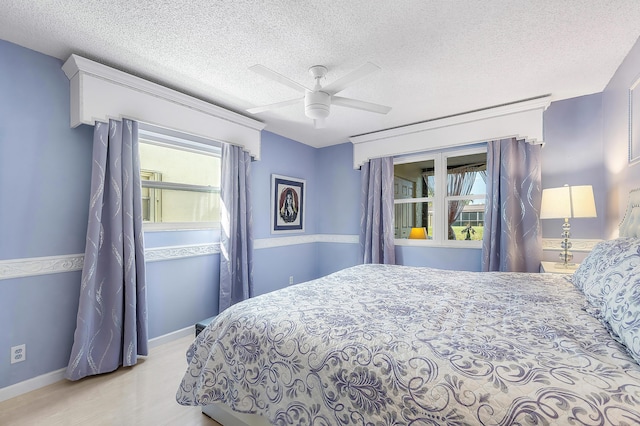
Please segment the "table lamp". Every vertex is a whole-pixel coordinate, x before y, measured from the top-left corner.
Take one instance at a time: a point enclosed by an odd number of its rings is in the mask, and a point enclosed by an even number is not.
[[[565,219],[562,228],[562,240],[561,245],[562,251],[559,255],[560,259],[560,266],[568,269],[576,266],[572,262],[573,254],[569,251],[572,245],[570,241],[570,227],[569,218],[592,218],[597,217],[592,185],[572,186],[564,185],[563,187],[544,189],[542,193],[542,201],[540,215],[540,219]]]

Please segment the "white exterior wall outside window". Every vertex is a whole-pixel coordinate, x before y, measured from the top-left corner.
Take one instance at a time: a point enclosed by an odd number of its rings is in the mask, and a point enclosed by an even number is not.
[[[220,210],[220,147],[185,139],[170,137],[151,132],[141,131],[139,137],[144,223],[145,230],[214,228],[219,226]]]

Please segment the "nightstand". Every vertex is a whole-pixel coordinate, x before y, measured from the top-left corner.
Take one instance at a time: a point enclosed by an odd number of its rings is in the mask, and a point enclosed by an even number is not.
[[[542,261],[540,267],[540,272],[543,273],[569,274],[573,274],[579,266],[579,264],[574,264],[576,265],[568,269],[563,268],[562,266],[558,266],[558,262]]]
[[[199,322],[195,324],[195,334],[196,336],[217,317],[215,316],[208,318]]]

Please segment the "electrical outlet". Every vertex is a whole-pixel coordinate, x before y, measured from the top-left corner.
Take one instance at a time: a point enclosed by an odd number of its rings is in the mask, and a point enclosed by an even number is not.
[[[294,281],[293,276],[290,276],[289,279],[289,283],[290,285],[294,283]]]
[[[26,344],[22,344],[17,346],[11,347],[11,364],[21,362],[26,360]]]

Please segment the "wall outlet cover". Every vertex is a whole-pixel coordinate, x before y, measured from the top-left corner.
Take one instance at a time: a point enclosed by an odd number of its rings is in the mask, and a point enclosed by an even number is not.
[[[11,347],[11,364],[21,362],[26,360],[26,344],[22,344],[20,345]]]

